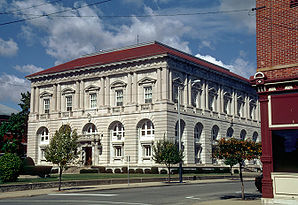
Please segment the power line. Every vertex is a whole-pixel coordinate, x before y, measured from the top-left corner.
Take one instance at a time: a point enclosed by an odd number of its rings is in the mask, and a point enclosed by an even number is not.
[[[53,15],[54,14],[63,13],[69,11],[77,10],[85,7],[97,5],[105,3],[112,1],[113,0],[106,0],[102,1],[89,4],[83,5],[76,7],[75,7],[68,9],[63,10],[51,13],[37,16],[33,17],[27,18],[22,19],[8,22],[2,23],[1,22],[0,26],[2,26],[10,24],[17,23],[21,22],[28,21],[44,17],[48,17]]]

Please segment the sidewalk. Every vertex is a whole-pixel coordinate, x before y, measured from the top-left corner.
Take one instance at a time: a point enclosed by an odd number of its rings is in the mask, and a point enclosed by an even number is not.
[[[89,191],[112,190],[116,189],[131,188],[145,187],[166,186],[174,186],[178,184],[169,184],[162,182],[145,182],[143,183],[121,184],[98,185],[83,186],[75,187],[63,187],[61,192],[66,193],[74,192]],[[28,197],[41,195],[57,193],[58,192],[57,188],[48,188],[50,189],[28,190],[24,191],[6,192],[0,193],[0,200],[3,199],[13,198],[20,197]],[[261,199],[253,200],[246,200],[244,201],[240,199],[224,199],[222,200],[209,201],[199,202],[194,201],[194,205],[198,204],[203,205],[214,205],[218,204],[223,205],[234,205],[238,204],[249,205],[261,205]],[[202,184],[214,182],[226,182],[230,179],[207,179],[205,180],[185,181],[184,185],[185,184]]]

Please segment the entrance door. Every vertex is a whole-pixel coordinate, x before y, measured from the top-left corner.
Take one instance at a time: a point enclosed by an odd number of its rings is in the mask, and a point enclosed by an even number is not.
[[[92,165],[92,147],[86,147],[84,148],[85,154],[85,161],[84,165],[89,166],[87,165]]]

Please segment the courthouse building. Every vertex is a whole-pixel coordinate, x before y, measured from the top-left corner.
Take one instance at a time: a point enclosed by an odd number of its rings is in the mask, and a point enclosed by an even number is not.
[[[259,105],[255,90],[251,87],[248,80],[233,73],[228,70],[165,45],[158,42],[151,42],[124,48],[91,54],[28,76],[27,77],[31,82],[31,112],[29,117],[28,136],[28,156],[32,157],[37,164],[45,164],[44,149],[57,129],[65,124],[69,124],[72,129],[76,129],[80,137],[80,165],[99,165],[113,168],[121,167],[127,163],[126,156],[130,156],[130,165],[136,167],[143,168],[155,165],[152,159],[152,147],[156,141],[164,139],[177,140],[178,117],[177,106],[178,97],[180,101],[182,147],[184,151],[184,166],[218,163],[212,157],[212,144],[221,137],[233,137],[260,141],[260,128]],[[181,91],[178,96],[178,87]]]

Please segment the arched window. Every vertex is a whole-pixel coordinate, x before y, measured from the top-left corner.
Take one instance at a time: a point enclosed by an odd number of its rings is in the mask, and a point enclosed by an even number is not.
[[[252,138],[253,141],[256,142],[258,137],[258,133],[256,132],[254,132]]]
[[[230,126],[227,130],[226,137],[227,137],[231,138],[233,135],[234,131]]]
[[[47,128],[46,127],[42,127],[38,130],[37,134],[39,139],[40,144],[48,144],[49,142],[49,132]]]
[[[216,141],[218,136],[219,131],[219,127],[216,125],[215,124],[212,128],[211,134],[212,140],[212,141]]]
[[[246,135],[246,131],[245,130],[241,130],[240,134],[240,138],[241,140],[245,140]]]
[[[83,134],[88,135],[97,134],[97,130],[96,126],[92,123],[89,123],[85,125],[83,129]]]
[[[114,139],[120,140],[124,138],[124,127],[122,123],[121,122],[117,122],[113,127],[112,131],[112,135]]]
[[[203,126],[201,123],[197,123],[194,129],[194,138],[198,140],[200,140],[201,134],[202,134]]]
[[[153,123],[149,120],[148,120],[144,122],[141,127],[141,131],[140,136],[143,137],[154,137],[154,127]]]

